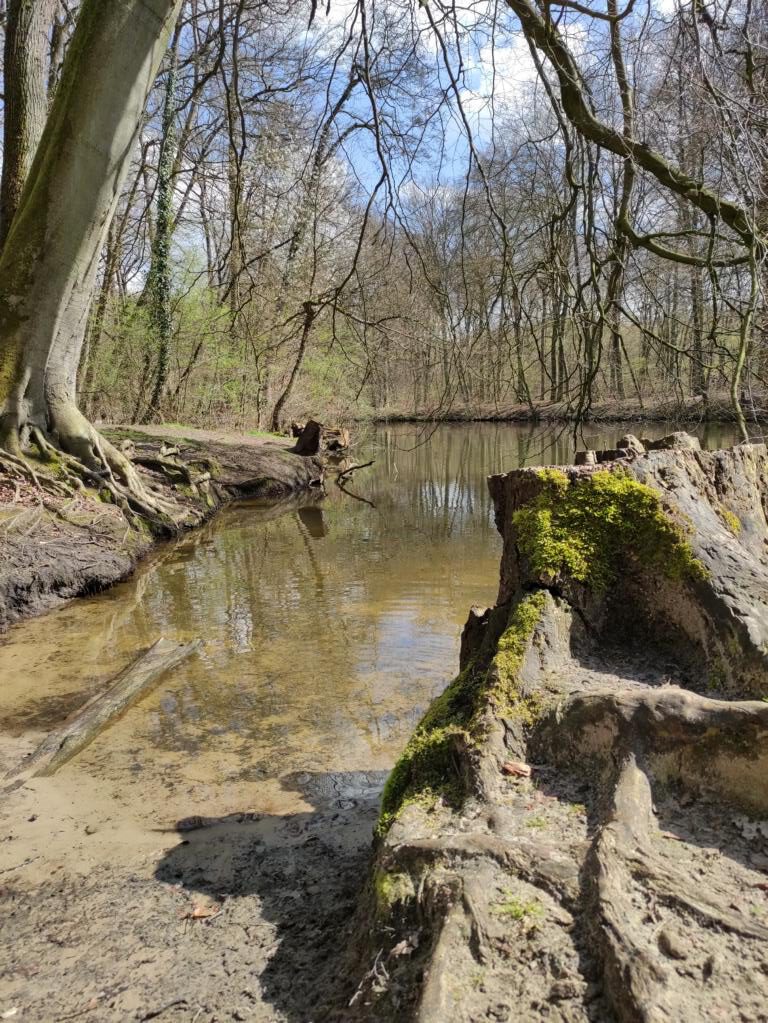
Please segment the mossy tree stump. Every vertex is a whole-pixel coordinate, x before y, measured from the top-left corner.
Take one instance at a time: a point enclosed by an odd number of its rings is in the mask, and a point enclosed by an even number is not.
[[[385,786],[372,881],[354,928],[351,1002],[337,1018],[379,1020],[627,1020],[760,1019],[768,996],[764,951],[768,929],[768,669],[768,525],[768,458],[764,447],[746,446],[709,454],[683,442],[651,453],[636,447],[620,461],[555,470],[520,469],[489,481],[504,544],[497,606],[471,615],[462,646],[462,671],[426,714]]]

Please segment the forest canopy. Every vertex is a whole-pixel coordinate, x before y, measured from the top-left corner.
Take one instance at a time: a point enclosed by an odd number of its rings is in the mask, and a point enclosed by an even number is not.
[[[766,370],[764,283],[766,193],[766,5],[748,0],[645,0],[545,3],[534,0],[332,0],[327,4],[273,0],[82,0],[8,0],[4,21],[4,153],[0,222],[3,286],[0,338],[5,380],[16,372],[17,411],[4,413],[4,444],[27,426],[81,457],[110,457],[83,422],[176,421],[278,430],[313,411],[328,417],[502,412],[556,403],[564,415],[583,419],[608,404],[699,403],[703,414],[727,403],[746,436],[750,418],[759,414]],[[113,125],[110,156],[94,157]],[[91,157],[72,151],[91,133]],[[69,268],[55,291],[53,264]],[[35,324],[22,343],[18,320]]]

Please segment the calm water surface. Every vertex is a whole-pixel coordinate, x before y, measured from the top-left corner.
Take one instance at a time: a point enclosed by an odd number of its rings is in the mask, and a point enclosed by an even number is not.
[[[376,458],[374,466],[357,474],[348,486],[360,500],[343,494],[331,483],[327,498],[316,506],[267,508],[248,503],[227,509],[211,525],[156,555],[126,584],[13,629],[0,647],[0,725],[19,732],[30,725],[43,730],[158,637],[205,639],[205,652],[179,668],[66,769],[141,795],[142,779],[161,777],[171,803],[176,790],[208,799],[214,789],[255,806],[273,797],[278,778],[292,772],[380,769],[390,767],[428,702],[456,672],[460,629],[472,604],[490,605],[495,599],[500,541],[493,524],[485,477],[526,464],[571,462],[574,448],[572,435],[551,428],[474,424],[382,427],[359,440],[354,459]],[[579,447],[612,447],[623,427],[586,431]],[[733,430],[721,427],[700,438],[711,447],[735,442]],[[647,426],[642,432],[658,437],[669,429]]]

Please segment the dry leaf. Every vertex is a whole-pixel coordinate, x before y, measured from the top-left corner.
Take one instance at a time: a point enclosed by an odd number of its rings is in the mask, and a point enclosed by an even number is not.
[[[180,915],[182,920],[194,920],[211,919],[217,917],[221,912],[221,906],[213,902],[199,902],[192,905],[191,909],[184,912]]]
[[[502,770],[504,774],[520,777],[530,777],[532,772],[530,765],[520,762],[509,761],[511,762],[505,762],[502,766]]]

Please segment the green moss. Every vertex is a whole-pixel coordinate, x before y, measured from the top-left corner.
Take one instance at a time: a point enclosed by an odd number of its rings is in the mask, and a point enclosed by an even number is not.
[[[204,457],[199,457],[187,459],[187,463],[189,467],[198,467],[204,471],[210,473],[211,477],[215,480],[221,477],[223,470],[221,463],[209,454]]]
[[[730,531],[736,536],[740,535],[743,527],[741,522],[737,515],[723,505],[719,504],[716,507],[718,514]]]
[[[521,706],[521,713],[530,714],[520,697],[517,675],[524,657],[526,644],[540,618],[546,599],[545,593],[537,592],[526,597],[511,609],[506,629],[499,640],[495,656],[487,670],[472,665],[464,670],[430,706],[388,778],[383,791],[378,833],[384,835],[404,806],[416,803],[422,806],[435,805],[440,798],[451,805],[459,805],[464,795],[463,782],[457,766],[456,746],[474,743],[478,737],[478,721],[483,707],[490,701],[505,709]]]
[[[600,590],[607,588],[615,579],[628,559],[660,569],[669,579],[706,578],[706,570],[694,555],[683,529],[674,523],[663,510],[658,493],[622,471],[600,471],[571,483],[565,474],[555,470],[546,470],[538,474],[544,485],[537,498],[513,514],[518,547],[528,560],[535,576],[548,583],[564,574]]]
[[[512,610],[507,627],[499,640],[493,664],[503,685],[514,679],[521,666],[529,639],[539,621],[546,602],[546,594],[540,591],[529,595],[519,602]]]
[[[408,805],[416,804],[428,807],[435,804],[441,798],[455,806],[460,802],[462,793],[461,780],[457,772],[455,752],[457,739],[467,733],[459,724],[436,728],[428,728],[422,722],[390,774],[384,787],[377,830],[381,835],[388,830],[397,815]]]
[[[415,895],[415,888],[410,875],[403,873],[391,873],[381,870],[376,870],[374,877],[374,885],[377,907],[380,912],[385,912],[391,909],[396,903],[404,902]]]
[[[546,603],[546,594],[541,590],[527,596],[513,607],[507,626],[498,642],[497,650],[491,665],[491,686],[490,695],[497,709],[506,716],[519,720],[530,726],[540,717],[545,705],[545,699],[539,691],[524,697],[521,691],[519,673],[531,635],[539,621]]]
[[[522,900],[508,890],[503,900],[493,906],[493,911],[498,915],[507,917],[517,921],[521,921],[527,918],[541,918],[543,914],[543,907],[536,899]]]

